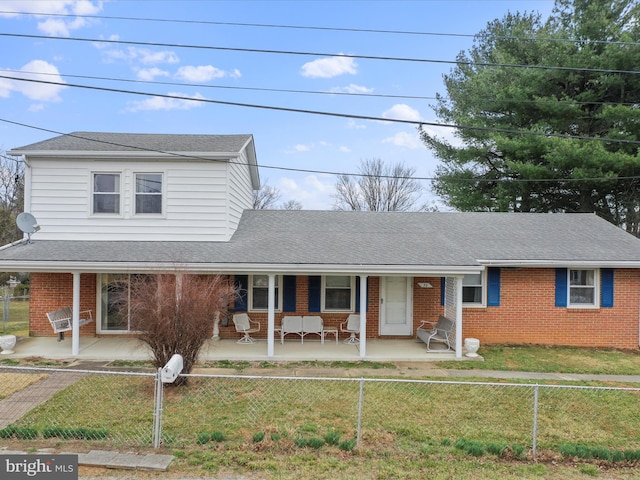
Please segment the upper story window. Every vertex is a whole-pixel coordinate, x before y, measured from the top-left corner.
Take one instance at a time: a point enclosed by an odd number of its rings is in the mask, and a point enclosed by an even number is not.
[[[250,277],[249,300],[249,309],[253,311],[268,310],[268,275],[253,275]],[[281,304],[280,299],[279,276],[275,275],[275,310],[278,311]]]
[[[594,307],[598,305],[598,295],[597,280],[598,276],[595,269],[569,269],[569,301],[568,306],[577,307]]]
[[[353,311],[354,299],[354,292],[353,277],[349,276],[324,276],[324,280],[323,303],[323,311]]]
[[[119,173],[94,173],[93,178],[93,214],[120,214],[120,198],[121,186]]]
[[[162,214],[162,174],[156,173],[137,173],[135,176],[135,214]]]
[[[464,306],[480,306],[484,305],[484,285],[483,281],[484,275],[481,273],[475,273],[473,274],[465,274],[463,279],[462,294],[463,298],[462,301]]]

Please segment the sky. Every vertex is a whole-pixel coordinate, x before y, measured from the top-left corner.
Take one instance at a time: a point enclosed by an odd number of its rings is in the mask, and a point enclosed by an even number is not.
[[[253,134],[262,182],[279,190],[278,206],[293,199],[305,209],[333,209],[337,174],[357,174],[363,160],[380,159],[387,165],[401,164],[414,170],[424,189],[418,203],[445,208],[429,187],[439,160],[422,144],[415,124],[394,121],[438,123],[432,107],[437,93],[446,94],[442,76],[452,70],[457,53],[473,47],[473,35],[509,12],[538,12],[546,19],[553,7],[552,0],[422,0],[323,0],[255,1],[180,0],[173,1],[135,0],[0,0],[0,76],[59,83],[63,85],[0,78],[0,152],[75,131],[199,134]],[[443,137],[454,138],[451,129],[425,126]]]

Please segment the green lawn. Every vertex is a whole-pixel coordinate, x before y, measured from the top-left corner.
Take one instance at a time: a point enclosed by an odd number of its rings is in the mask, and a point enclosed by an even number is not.
[[[476,369],[558,373],[610,374],[627,375],[640,375],[640,350],[587,349],[583,348],[527,346],[481,346],[479,352],[485,361],[474,362],[466,361],[437,362],[437,367],[451,369]]]
[[[29,301],[12,301],[10,305],[9,321],[5,323],[2,312],[0,315],[0,331],[2,335],[28,336],[29,332]]]

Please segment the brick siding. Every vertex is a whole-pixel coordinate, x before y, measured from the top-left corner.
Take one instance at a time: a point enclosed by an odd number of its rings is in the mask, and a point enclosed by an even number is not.
[[[501,269],[500,307],[463,308],[463,338],[476,337],[484,344],[534,344],[594,347],[637,348],[639,343],[640,291],[640,270],[618,269],[614,271],[614,308],[576,309],[555,306],[555,270],[538,268]],[[64,273],[31,273],[30,334],[34,336],[50,336],[54,335],[45,313],[72,304],[73,275]],[[415,277],[413,283],[413,333],[422,320],[435,321],[444,311],[441,301],[441,277]],[[380,277],[368,277],[367,338],[395,338],[379,335],[379,303]],[[81,310],[91,309],[96,320],[96,274],[81,274]],[[308,276],[301,275],[296,278],[296,315],[319,315],[308,311]],[[339,328],[339,324],[347,318],[347,313],[323,313],[322,316],[326,326]],[[249,312],[252,319],[260,322],[262,326],[259,338],[266,338],[267,312]],[[228,325],[220,327],[220,338],[238,338],[230,319]],[[95,322],[81,327],[81,335],[96,335]],[[434,288],[420,288],[417,282],[429,282]],[[275,313],[276,326],[286,313]]]

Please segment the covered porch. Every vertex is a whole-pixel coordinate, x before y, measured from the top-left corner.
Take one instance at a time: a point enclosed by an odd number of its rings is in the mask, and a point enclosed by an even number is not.
[[[382,362],[389,361],[428,362],[446,360],[467,359],[463,356],[457,358],[455,352],[427,352],[425,344],[414,339],[371,339],[367,340],[367,356],[363,359],[360,354],[360,346],[327,340],[323,345],[319,340],[309,340],[304,343],[294,340],[286,340],[283,345],[278,342],[274,345],[274,353],[270,357],[267,353],[267,340],[259,340],[253,344],[237,344],[235,339],[207,341],[200,353],[200,361],[297,361],[361,361]],[[47,359],[74,359],[111,361],[115,360],[130,361],[140,361],[149,360],[151,356],[147,346],[136,338],[112,337],[80,337],[77,354],[72,354],[69,340],[58,342],[55,337],[20,337],[12,354],[4,358],[20,358],[39,357]]]

